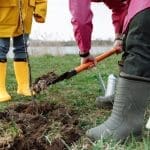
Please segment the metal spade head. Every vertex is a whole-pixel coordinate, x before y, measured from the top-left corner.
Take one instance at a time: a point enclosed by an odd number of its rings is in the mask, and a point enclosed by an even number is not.
[[[66,72],[59,76],[54,73],[55,72],[48,72],[47,74],[43,75],[40,77],[38,77],[32,85],[32,89],[35,93],[39,93],[44,90],[48,88],[47,87],[51,85],[61,81],[65,79],[68,79],[77,74],[75,70],[70,71]]]

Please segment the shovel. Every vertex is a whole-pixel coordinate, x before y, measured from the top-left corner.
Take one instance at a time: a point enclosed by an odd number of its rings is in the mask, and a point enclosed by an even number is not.
[[[54,84],[61,81],[65,79],[68,79],[76,75],[81,72],[90,68],[93,64],[92,62],[87,62],[89,63],[81,64],[81,65],[74,68],[73,70],[69,71],[66,72],[59,76],[58,77],[55,73],[51,72],[46,75],[44,75],[36,79],[32,86],[33,91],[35,91],[35,93],[38,93],[43,90],[47,88],[49,85]],[[120,48],[113,48],[109,50],[104,52],[98,56],[96,57],[96,61],[99,62],[110,56],[114,54],[117,54],[121,52]]]

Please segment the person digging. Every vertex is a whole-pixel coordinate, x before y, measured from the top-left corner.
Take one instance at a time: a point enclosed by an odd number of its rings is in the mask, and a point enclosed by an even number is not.
[[[97,140],[106,139],[110,137],[117,141],[123,141],[132,135],[136,137],[141,137],[144,120],[144,115],[147,104],[150,97],[150,39],[150,29],[149,31],[150,21],[149,17],[150,15],[150,0],[111,0],[113,1],[105,0],[98,0],[98,2],[104,2],[112,11],[112,20],[117,30],[115,30],[115,38],[118,39],[124,35],[123,42],[123,53],[122,57],[124,61],[123,62],[123,69],[120,73],[118,79],[114,101],[112,112],[109,118],[103,123],[93,128],[89,129],[86,133],[87,137],[94,141]],[[96,64],[94,58],[90,53],[91,45],[91,35],[93,30],[93,26],[92,22],[93,14],[91,8],[91,0],[80,1],[74,0],[70,0],[69,6],[72,17],[71,22],[73,26],[75,39],[80,51],[81,63],[84,63],[89,61],[93,61],[93,64]]]

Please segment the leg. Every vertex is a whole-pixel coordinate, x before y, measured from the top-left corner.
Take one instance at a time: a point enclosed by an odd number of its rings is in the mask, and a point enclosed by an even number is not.
[[[104,96],[100,96],[96,98],[96,105],[98,108],[109,107],[107,108],[112,108],[112,107],[114,100],[114,96],[116,88],[116,82],[117,78],[112,74],[110,74],[108,78],[107,85],[107,87],[105,91],[105,95]]]
[[[6,89],[5,83],[6,77],[7,64],[7,60],[6,56],[9,50],[10,44],[10,39],[8,38],[0,38],[0,102],[2,102],[10,100],[11,98]]]
[[[27,60],[27,54],[25,49],[27,48],[28,35],[25,35],[23,39],[23,35],[19,35],[21,36],[15,37],[14,36],[13,41],[14,51],[13,49],[14,55],[14,67],[17,83],[18,84],[17,93],[23,95],[27,96],[31,96],[30,83],[29,72],[29,68]]]
[[[122,72],[120,75],[118,82],[116,94],[112,112],[110,117],[102,124],[98,126],[87,131],[87,136],[91,138],[93,140],[97,140],[103,138],[107,138],[112,136],[117,141],[126,139],[130,134],[132,134],[136,136],[140,136],[142,132],[142,128],[144,119],[144,113],[146,105],[148,101],[148,97],[150,97],[150,79],[131,75]]]
[[[96,102],[95,102],[97,107],[100,108],[112,108],[114,102],[114,98],[115,94],[117,81],[117,77],[113,77],[114,82],[113,80],[112,84],[110,81],[111,84],[109,84],[109,77],[107,83],[107,87],[106,92],[104,96],[100,96],[96,98]],[[123,57],[119,62],[118,60],[119,72],[122,72],[123,65],[124,59]],[[108,92],[110,87],[111,91],[111,92],[112,93]]]
[[[127,138],[131,134],[136,136],[141,135],[142,131],[144,116],[146,105],[150,96],[150,42],[149,37],[150,39],[150,29],[149,31],[150,22],[149,18],[150,14],[150,9],[146,9],[148,10],[143,11],[134,17],[134,18],[130,24],[127,36],[126,35],[125,45],[124,49],[125,49],[124,59],[122,71],[119,78],[115,97],[114,102],[113,109],[110,117],[102,124],[98,126],[87,131],[87,136],[92,139],[97,140],[102,138],[106,138],[110,136],[117,140],[123,140]]]
[[[146,125],[146,128],[149,129],[150,129],[150,116],[149,119]]]

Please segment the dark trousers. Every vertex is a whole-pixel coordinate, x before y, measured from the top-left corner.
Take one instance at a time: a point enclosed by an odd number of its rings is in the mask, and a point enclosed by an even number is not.
[[[25,61],[27,58],[26,50],[25,47],[26,49],[28,45],[27,44],[29,37],[29,35],[27,34],[23,35],[25,36],[22,35],[15,37],[12,38],[13,41],[13,46],[14,60],[21,61]],[[7,61],[7,54],[10,48],[10,40],[11,38],[0,38],[0,62],[4,62]]]
[[[148,9],[146,9],[136,15],[132,20],[129,25],[128,30],[124,38],[123,43],[123,48],[124,52],[122,56],[123,64],[123,66],[122,71],[128,74],[133,75],[150,78],[150,8]]]

